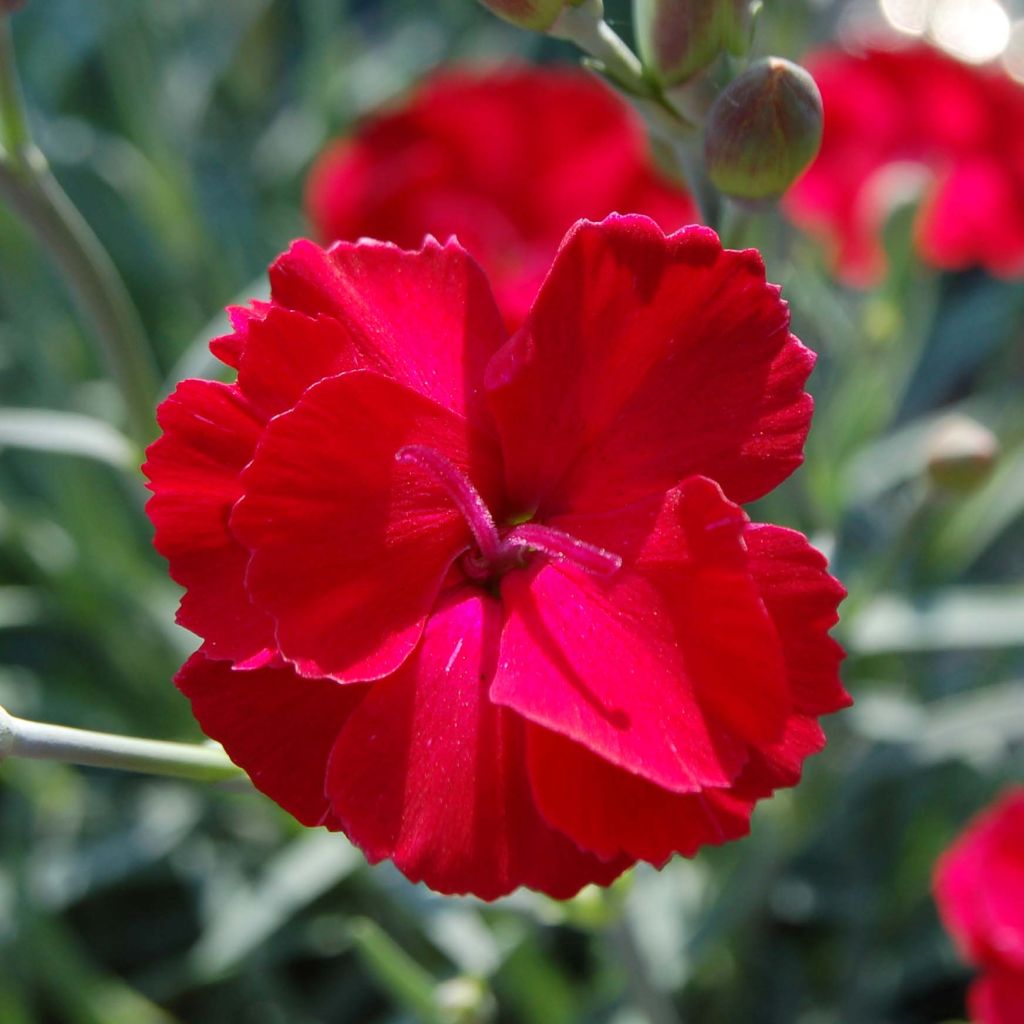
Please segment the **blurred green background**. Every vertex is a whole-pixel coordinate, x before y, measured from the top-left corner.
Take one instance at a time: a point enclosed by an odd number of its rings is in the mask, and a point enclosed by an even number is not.
[[[754,231],[792,305],[796,332],[822,355],[811,385],[819,404],[805,467],[753,515],[808,531],[851,590],[839,636],[851,652],[844,675],[858,706],[827,722],[831,747],[809,764],[804,783],[757,809],[750,839],[654,870],[641,869],[609,894],[588,891],[567,905],[524,892],[493,905],[435,896],[386,866],[370,869],[342,838],[302,829],[267,800],[247,792],[17,760],[0,764],[0,1024],[246,1024],[431,1021],[808,1024],[946,1021],[961,1018],[968,975],[939,926],[928,888],[933,862],[965,821],[1009,781],[1024,778],[1024,286],[972,273],[941,276],[916,264],[908,239],[911,210],[898,211],[886,231],[892,269],[884,286],[865,294],[838,289],[814,245],[768,217]],[[32,0],[12,23],[33,130],[60,181],[111,253],[140,309],[167,390],[181,376],[214,372],[204,350],[225,304],[262,291],[266,264],[306,227],[300,204],[303,173],[325,141],[439,63],[469,59],[573,60],[571,48],[504,27],[470,1],[200,0]],[[186,704],[169,682],[194,640],[172,624],[178,593],[151,547],[137,452],[114,431],[123,410],[61,281],[20,223],[0,208],[0,704],[22,717],[152,737],[200,740]],[[965,497],[939,494],[922,470],[939,416],[966,411],[998,434],[1003,454],[985,486]],[[769,5],[756,49],[797,58],[857,5],[792,0]],[[609,3],[610,20],[627,31],[626,5]]]

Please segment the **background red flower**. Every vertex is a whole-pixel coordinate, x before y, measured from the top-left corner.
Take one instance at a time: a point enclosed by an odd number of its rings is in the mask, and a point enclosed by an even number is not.
[[[995,804],[978,816],[940,861],[935,874],[935,895],[942,918],[965,957],[983,971],[982,977],[972,986],[970,997],[972,1019],[980,1024],[1009,1024],[1024,1019],[1024,786],[1006,792]]]
[[[1010,126],[1024,125],[1024,87],[998,68],[967,65],[922,44],[903,49],[872,48],[856,55],[835,50],[816,53],[807,62],[821,90],[825,112],[824,138],[818,159],[787,195],[786,208],[795,222],[823,236],[831,246],[840,276],[853,284],[866,285],[875,282],[885,269],[880,234],[886,216],[895,204],[925,194],[915,228],[919,253],[932,265],[953,270],[978,265],[1000,276],[1024,274],[1024,136]]]
[[[814,358],[788,331],[788,312],[756,253],[723,251],[712,231],[695,226],[667,237],[647,217],[610,217],[600,224],[581,222],[567,236],[521,329],[509,338],[481,270],[455,240],[409,252],[378,242],[338,243],[327,251],[300,241],[271,268],[272,302],[234,313],[235,332],[213,348],[239,372],[235,384],[185,380],[158,412],[164,435],[148,451],[156,543],[187,592],[178,618],[205,641],[177,678],[202,725],[266,792],[305,823],[343,829],[374,861],[384,858],[436,889],[493,898],[523,884],[563,898],[588,882],[607,883],[637,858],[655,863],[745,834],[755,801],[799,780],[803,759],[825,745],[817,717],[850,703],[836,673],[843,652],[828,635],[844,592],[802,534],[749,521],[738,505],[766,494],[799,465],[812,407],[803,387]]]
[[[654,167],[645,133],[635,114],[596,77],[574,70],[524,68],[491,71],[445,71],[428,80],[405,104],[366,119],[351,137],[336,142],[323,153],[311,171],[306,188],[307,212],[322,241],[371,237],[391,241],[405,248],[417,248],[427,233],[442,239],[454,234],[487,270],[500,306],[510,323],[518,323],[525,315],[565,231],[579,218],[599,219],[611,212],[647,214],[669,231],[696,220],[696,212],[688,197]]]

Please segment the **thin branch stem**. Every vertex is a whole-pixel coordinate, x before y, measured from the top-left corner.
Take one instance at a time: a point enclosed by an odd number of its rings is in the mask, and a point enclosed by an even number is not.
[[[140,444],[146,443],[153,435],[153,407],[158,392],[159,382],[139,316],[117,271],[107,252],[51,174],[44,156],[32,142],[15,68],[13,47],[8,19],[0,16],[0,195],[21,219],[54,261],[93,329],[101,347],[104,359],[124,398],[132,436]]]
[[[56,761],[84,766],[110,768],[204,782],[214,782],[238,779],[243,775],[218,746],[203,746],[102,733],[15,718],[0,706],[0,762],[9,757]]]

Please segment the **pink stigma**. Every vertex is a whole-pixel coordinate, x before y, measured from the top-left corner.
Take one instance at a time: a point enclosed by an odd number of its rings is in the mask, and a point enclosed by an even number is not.
[[[415,466],[428,473],[443,487],[468,525],[478,550],[466,552],[461,565],[470,578],[480,581],[490,579],[524,563],[524,557],[531,552],[538,552],[556,560],[567,562],[586,572],[600,576],[610,576],[621,567],[622,559],[616,555],[555,528],[531,523],[518,525],[502,536],[486,503],[463,471],[438,451],[427,446],[411,445],[400,449],[396,455],[396,461]]]

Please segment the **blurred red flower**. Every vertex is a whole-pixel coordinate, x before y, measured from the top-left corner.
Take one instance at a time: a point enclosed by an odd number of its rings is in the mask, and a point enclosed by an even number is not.
[[[374,862],[389,857],[407,876],[439,890],[495,898],[522,884],[564,898],[588,882],[607,883],[638,858],[656,863],[746,834],[754,802],[798,781],[803,760],[825,744],[817,717],[849,704],[836,672],[843,652],[828,634],[844,592],[801,533],[750,522],[739,506],[772,490],[799,465],[812,407],[803,387],[814,358],[788,331],[789,316],[757,253],[724,251],[711,230],[693,226],[668,237],[647,217],[613,215],[600,224],[580,222],[567,234],[523,327],[509,338],[483,272],[455,240],[410,252],[379,242],[295,245],[271,267],[272,300],[234,313],[234,333],[212,343],[216,354],[239,372],[235,384],[186,380],[158,411],[164,433],[147,453],[156,541],[185,593],[178,620],[205,640],[177,677],[201,724],[264,791],[304,823],[343,830]]]
[[[527,312],[565,232],[578,218],[600,219],[611,211],[647,214],[669,232],[698,219],[689,197],[654,168],[643,129],[629,107],[595,77],[577,71],[521,68],[484,72],[445,72],[434,76],[404,105],[365,120],[353,136],[329,146],[311,170],[305,195],[308,214],[322,241],[353,240],[364,236],[390,241],[409,249],[418,248],[427,233],[441,239],[454,235],[485,268],[509,325],[518,325]]]
[[[890,209],[925,190],[915,229],[918,250],[927,263],[950,270],[978,265],[999,276],[1024,274],[1024,131],[1024,87],[996,67],[970,66],[921,44],[907,49],[869,49],[857,55],[836,51],[818,53],[807,61],[823,95],[825,114],[824,140],[818,159],[787,195],[787,211],[798,224],[825,237],[833,248],[839,274],[851,284],[869,285],[885,271],[880,232]]]
[[[977,817],[940,860],[935,875],[935,895],[942,918],[966,958],[984,971],[980,979],[973,984],[969,996],[970,1015],[977,1024],[1017,1024],[1024,1019],[1024,787],[1016,787]]]

